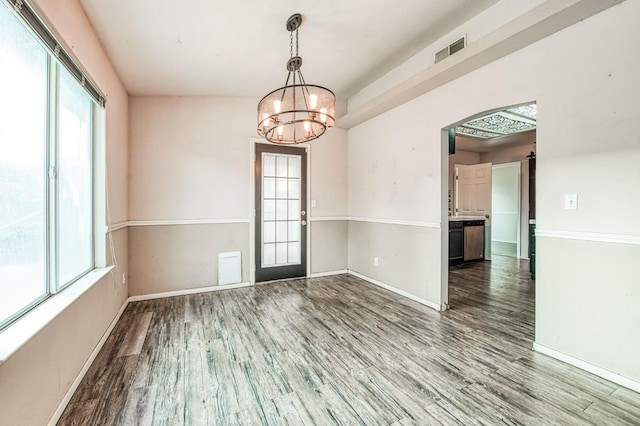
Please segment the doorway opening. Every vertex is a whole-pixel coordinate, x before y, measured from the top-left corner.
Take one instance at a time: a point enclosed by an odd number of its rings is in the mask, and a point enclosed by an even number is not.
[[[521,161],[492,165],[492,185],[491,192],[493,223],[491,238],[492,257],[503,256],[517,258],[521,257],[521,240],[522,228],[520,224],[522,216],[521,211]]]
[[[530,252],[536,253],[530,230],[530,218],[535,224],[535,192],[530,196],[530,188],[535,189],[535,178],[530,181],[529,171],[531,155],[535,156],[536,147],[537,107],[535,101],[523,104],[482,112],[453,124],[443,130],[443,200],[446,196],[446,215],[443,207],[443,254],[448,252],[448,258],[443,259],[442,292],[444,302],[449,306],[449,268],[456,268],[456,275],[464,274],[465,267],[478,262],[486,263],[511,262],[526,276],[535,269],[529,265]],[[477,253],[479,233],[483,236],[484,253]]]

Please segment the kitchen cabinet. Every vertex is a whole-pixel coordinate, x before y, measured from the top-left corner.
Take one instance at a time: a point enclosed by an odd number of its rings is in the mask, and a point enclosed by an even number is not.
[[[458,264],[462,262],[464,258],[464,237],[463,222],[455,221],[457,222],[449,222],[449,265],[453,265]]]

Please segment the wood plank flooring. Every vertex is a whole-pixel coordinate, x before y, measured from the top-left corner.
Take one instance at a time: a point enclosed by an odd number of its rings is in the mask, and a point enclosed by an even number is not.
[[[572,424],[640,425],[640,395],[531,350],[534,331],[534,282],[529,279],[527,262],[501,256],[493,261],[452,267],[450,274],[450,311],[439,313],[348,275],[274,283],[247,288],[133,303],[129,305],[61,417],[58,425],[414,425]]]

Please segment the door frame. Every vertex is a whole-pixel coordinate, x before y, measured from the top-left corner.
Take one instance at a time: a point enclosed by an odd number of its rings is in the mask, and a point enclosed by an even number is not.
[[[249,160],[248,177],[250,181],[249,202],[250,231],[249,234],[249,259],[250,281],[251,285],[255,285],[256,281],[255,277],[256,273],[256,259],[255,252],[256,248],[255,239],[256,214],[255,197],[256,193],[255,180],[255,160],[256,162],[255,147],[256,144],[262,144],[274,146],[281,146],[281,145],[270,143],[263,139],[255,137],[249,137]],[[290,146],[306,149],[307,159],[307,174],[306,179],[307,189],[306,200],[307,206],[311,206],[311,146],[307,143],[301,143]],[[306,234],[306,277],[309,277],[311,273],[311,234],[310,230],[311,226],[311,216],[308,208],[307,210],[307,226],[303,227]]]
[[[492,164],[492,171],[501,168],[515,168],[517,171],[516,177],[517,193],[517,206],[516,239],[517,250],[516,255],[516,259],[522,259],[521,254],[522,228],[521,220],[522,218],[522,167],[521,162],[517,161],[517,162],[502,163]],[[492,219],[495,219],[495,213],[492,208]],[[493,178],[492,180],[492,192],[493,190]]]

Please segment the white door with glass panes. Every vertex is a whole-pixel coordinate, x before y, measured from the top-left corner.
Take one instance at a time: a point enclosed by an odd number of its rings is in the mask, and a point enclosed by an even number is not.
[[[306,276],[306,162],[306,148],[288,147],[257,143],[256,148],[256,201],[256,282]]]

